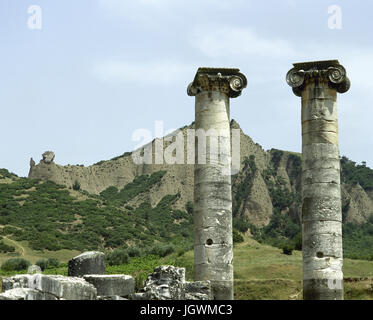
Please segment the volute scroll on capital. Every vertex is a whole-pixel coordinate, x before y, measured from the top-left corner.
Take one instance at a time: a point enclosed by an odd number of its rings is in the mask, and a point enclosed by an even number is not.
[[[345,69],[337,60],[328,60],[326,61],[321,61],[301,63],[295,63],[293,68],[288,72],[286,76],[286,80],[289,86],[293,88],[294,95],[301,97],[305,84],[309,81],[328,81],[329,86],[335,89],[339,93],[344,93],[348,91],[351,85]]]
[[[193,82],[189,84],[187,91],[189,96],[194,96],[201,92],[206,91],[218,91],[226,94],[232,98],[237,97],[241,95],[242,91],[247,85],[247,80],[245,76],[241,73],[239,69],[219,68],[199,68],[197,72]]]

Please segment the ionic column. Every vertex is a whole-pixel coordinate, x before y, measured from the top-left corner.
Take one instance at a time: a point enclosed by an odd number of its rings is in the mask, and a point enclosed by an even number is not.
[[[309,300],[343,300],[343,278],[342,267],[343,263],[342,240],[342,221],[340,175],[340,162],[338,141],[337,92],[343,93],[349,90],[350,83],[343,66],[336,60],[293,64],[294,68],[289,71],[286,78],[294,93],[302,99],[302,227],[303,283],[303,298]]]
[[[242,89],[246,87],[247,81],[244,75],[239,73],[239,69],[233,69],[199,68],[193,82],[188,86],[188,95],[195,96],[195,126],[196,134],[194,180],[194,279],[198,281],[207,280],[211,281],[214,300],[233,300],[233,254],[232,221],[231,168],[230,157],[231,159],[229,98],[238,97],[241,93]],[[205,148],[200,149],[201,144],[204,148],[206,142]]]

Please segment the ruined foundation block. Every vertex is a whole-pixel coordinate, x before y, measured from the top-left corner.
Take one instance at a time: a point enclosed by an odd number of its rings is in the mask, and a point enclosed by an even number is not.
[[[126,275],[87,275],[83,277],[83,278],[97,289],[97,295],[106,297],[115,296],[125,297],[130,295],[134,293],[134,281],[133,277]]]
[[[184,300],[185,269],[172,266],[160,266],[155,268],[153,273],[149,274],[145,282],[145,285],[142,292],[137,293],[132,295],[132,300]]]
[[[0,294],[0,301],[3,300],[26,300],[26,298],[30,289],[26,288],[15,288],[6,291]]]
[[[32,282],[30,288],[52,295],[59,299],[70,300],[96,300],[97,295],[97,291],[95,287],[91,284],[80,278],[72,277],[68,277],[57,275],[47,275],[37,274],[33,276]]]
[[[29,284],[32,278],[32,275],[26,274],[22,275],[16,275],[12,277],[4,277],[2,280],[2,286],[1,290],[3,293],[8,290],[19,288],[29,288]]]
[[[70,260],[68,264],[68,275],[74,277],[82,277],[85,275],[93,274],[97,275],[101,275],[105,274],[106,270],[106,263],[105,254],[101,252],[95,251],[86,252]]]
[[[44,300],[48,301],[59,300],[57,297],[51,294],[43,292],[37,290],[29,289],[29,290],[26,296],[25,300]]]
[[[184,285],[184,299],[187,300],[212,300],[213,296],[211,288],[211,282],[209,281],[197,281],[193,282],[186,282]]]

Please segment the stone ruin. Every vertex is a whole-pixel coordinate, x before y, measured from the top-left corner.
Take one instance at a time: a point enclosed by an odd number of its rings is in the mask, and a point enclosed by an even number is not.
[[[11,277],[4,277],[2,280],[0,300],[212,300],[210,281],[185,282],[185,268],[179,268],[172,266],[158,266],[147,278],[145,282],[145,287],[139,292],[135,293],[135,282],[132,276],[122,274],[112,275],[106,275],[105,255],[100,252],[86,252],[69,261],[68,266],[68,276],[57,275],[31,274],[18,275]]]
[[[296,63],[286,76],[287,83],[291,86],[294,94],[302,99],[302,215],[303,295],[304,299],[317,300],[343,300],[343,278],[342,221],[337,106],[337,93],[346,93],[351,86],[345,68],[336,60],[301,63]],[[196,164],[194,168],[194,231],[194,278],[201,281],[188,284],[185,280],[185,270],[169,266],[158,267],[147,279],[143,291],[128,296],[135,299],[162,299],[211,298],[210,280],[213,299],[233,299],[233,254],[232,219],[231,176],[221,172],[231,172],[231,165],[209,160],[209,164]],[[219,130],[226,157],[230,155],[229,99],[238,97],[247,85],[246,77],[237,69],[215,68],[199,68],[193,81],[188,87],[187,94],[195,97],[195,129],[207,132],[211,129]],[[82,275],[87,284],[117,283],[115,279],[108,281],[104,278],[96,279]],[[54,161],[54,152],[45,152],[42,161],[47,164]],[[83,267],[78,268],[81,262],[77,262],[77,267],[71,265],[71,269],[75,268],[78,277],[87,272]],[[29,289],[42,290],[33,284]],[[36,280],[30,284],[44,281]],[[33,159],[30,164],[32,169]]]

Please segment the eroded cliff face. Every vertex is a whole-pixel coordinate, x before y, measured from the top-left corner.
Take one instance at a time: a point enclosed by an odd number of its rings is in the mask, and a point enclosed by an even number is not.
[[[81,189],[94,194],[98,194],[110,186],[114,186],[120,189],[132,181],[137,176],[153,173],[162,170],[167,172],[160,183],[153,186],[149,193],[141,194],[127,203],[132,206],[136,206],[145,200],[155,206],[165,195],[180,193],[180,197],[175,204],[175,209],[185,210],[185,206],[188,201],[193,201],[194,169],[192,164],[143,164],[139,165],[134,163],[131,153],[127,153],[122,156],[86,167],[80,166],[61,166],[55,163],[50,153],[48,159],[43,158],[39,164],[31,163],[29,178],[35,179],[50,180],[71,188],[78,181]],[[273,213],[273,192],[270,187],[271,183],[277,188],[281,188],[295,195],[301,193],[300,160],[300,154],[285,151],[273,150],[266,151],[249,137],[243,133],[236,121],[232,120],[230,128],[240,130],[240,172],[232,178],[233,199],[239,189],[243,188],[249,182],[251,187],[244,190],[238,204],[234,201],[233,206],[237,205],[235,215],[247,217],[248,221],[258,226],[262,226],[268,224]],[[344,201],[349,201],[346,216],[346,221],[360,223],[366,221],[373,212],[373,192],[367,193],[359,186],[342,185],[342,190]],[[280,211],[289,214],[297,219],[301,220],[301,207],[299,203],[293,203]],[[255,170],[245,167],[245,161],[251,157],[255,164]],[[187,129],[193,129],[193,125],[183,128],[185,152],[186,153]],[[155,141],[152,141],[153,159],[154,160]],[[164,141],[164,149],[172,143]]]
[[[344,184],[341,186],[342,192],[343,204],[345,208],[345,221],[347,222],[360,224],[368,220],[373,213],[373,203],[372,199],[359,184],[355,185],[348,185]]]

